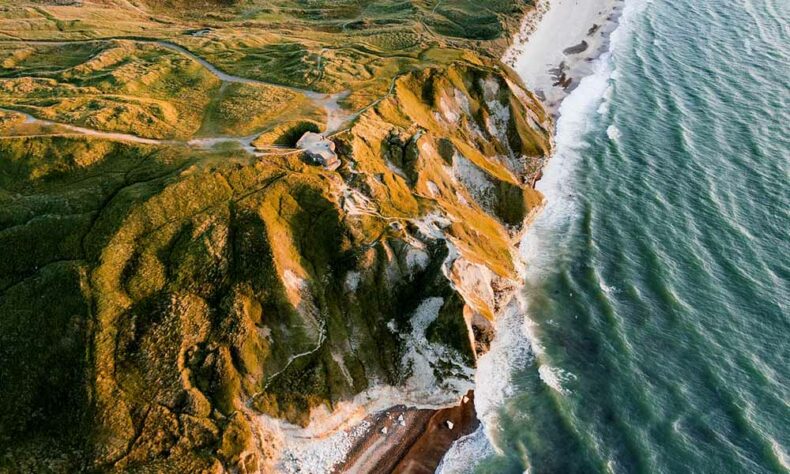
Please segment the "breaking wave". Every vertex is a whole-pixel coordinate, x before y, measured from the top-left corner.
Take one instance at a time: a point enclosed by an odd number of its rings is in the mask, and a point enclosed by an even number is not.
[[[529,316],[530,288],[539,286],[547,273],[555,270],[558,260],[570,258],[557,243],[558,236],[563,234],[579,211],[575,186],[577,166],[588,145],[584,138],[599,116],[607,111],[606,103],[615,70],[612,52],[624,39],[630,17],[637,11],[633,6],[645,3],[638,0],[630,0],[626,4],[620,23],[611,36],[609,50],[594,60],[592,73],[580,81],[579,86],[565,98],[560,107],[555,136],[555,153],[544,169],[544,174],[536,187],[545,197],[545,207],[526,232],[520,244],[525,286],[495,323],[497,335],[488,352],[479,359],[476,375],[475,406],[482,425],[481,429],[457,442],[446,456],[436,473],[451,474],[470,472],[474,465],[492,454],[502,454],[499,426],[499,413],[506,399],[516,392],[518,383],[512,375],[532,364],[545,384],[561,395],[569,393],[576,376],[560,367],[555,367],[542,356],[542,347]]]

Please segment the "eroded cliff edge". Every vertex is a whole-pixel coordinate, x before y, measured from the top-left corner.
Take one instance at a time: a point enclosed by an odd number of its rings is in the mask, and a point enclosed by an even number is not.
[[[490,323],[518,280],[514,264],[519,232],[542,198],[532,187],[551,148],[551,122],[535,98],[506,65],[469,53],[463,58],[398,75],[388,94],[361,112],[346,130],[330,135],[340,164],[335,170],[316,165],[300,151],[275,151],[254,158],[237,149],[188,150],[181,147],[99,140],[78,136],[21,136],[0,141],[2,193],[0,244],[6,251],[0,303],[0,345],[3,356],[0,431],[6,450],[0,466],[13,470],[182,471],[267,470],[281,449],[260,426],[264,418],[306,427],[313,411],[332,411],[338,404],[377,387],[394,387],[404,400],[432,405],[461,396],[470,385],[475,359],[493,335]],[[297,124],[273,130],[273,140],[304,130]]]

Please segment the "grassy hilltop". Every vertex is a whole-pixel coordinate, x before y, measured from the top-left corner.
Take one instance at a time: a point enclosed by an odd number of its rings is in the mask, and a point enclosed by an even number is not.
[[[121,1],[4,2],[0,8],[0,250],[0,434],[0,472],[187,472],[266,469],[276,452],[254,420],[262,414],[305,426],[312,408],[336,404],[375,384],[399,385],[411,376],[403,362],[412,315],[429,297],[442,301],[423,337],[445,354],[432,367],[438,379],[462,375],[486,343],[478,337],[499,308],[498,292],[516,280],[513,242],[524,220],[542,199],[531,185],[550,149],[551,120],[512,72],[497,61],[530,5],[523,1],[281,1],[217,2]],[[343,119],[331,137],[342,166],[333,171],[310,163],[293,145],[305,130],[324,130],[334,113]],[[255,155],[232,137],[248,137]]]

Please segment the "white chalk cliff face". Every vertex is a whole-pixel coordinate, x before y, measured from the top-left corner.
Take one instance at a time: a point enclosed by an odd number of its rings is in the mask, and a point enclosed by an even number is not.
[[[75,167],[66,187],[11,201],[2,213],[29,222],[30,212],[63,212],[31,258],[50,251],[54,262],[31,287],[17,286],[3,296],[16,305],[28,302],[31,314],[40,314],[55,299],[71,312],[90,314],[91,327],[76,325],[74,356],[90,389],[85,389],[85,464],[99,470],[223,471],[258,472],[281,466],[334,465],[324,454],[348,445],[347,430],[371,411],[401,403],[435,408],[457,403],[472,385],[475,363],[493,339],[492,326],[518,282],[516,243],[524,224],[543,202],[531,185],[551,150],[551,123],[538,102],[505,65],[469,54],[456,62],[405,72],[393,80],[391,90],[352,120],[347,129],[330,134],[303,133],[296,150],[271,147],[273,151],[256,157],[239,148],[159,148],[162,144],[77,141],[76,149],[59,149],[70,142],[61,136],[47,140],[42,159],[61,158],[69,166],[40,165],[37,177]],[[69,282],[66,300],[53,298],[49,270]],[[1,236],[25,243],[15,232],[38,232],[38,218]],[[39,166],[26,160],[29,141],[7,152],[18,162]],[[93,171],[78,158],[106,171],[99,182],[91,181]],[[303,437],[331,440],[330,444],[297,443]],[[75,256],[62,250],[69,245],[77,249]]]
[[[343,457],[329,454],[353,443],[353,435],[365,432],[362,421],[366,414],[400,404],[438,408],[456,404],[473,385],[475,360],[486,351],[494,336],[492,322],[504,311],[518,283],[516,244],[527,220],[541,205],[541,196],[530,186],[550,151],[551,123],[539,104],[512,73],[501,66],[458,65],[445,70],[428,70],[408,75],[396,82],[393,97],[364,113],[348,131],[327,138],[306,133],[298,146],[319,151],[333,151],[341,163],[339,180],[332,178],[330,187],[335,188],[343,222],[356,232],[380,225],[374,245],[339,278],[345,306],[366,314],[368,325],[378,326],[374,345],[354,326],[349,337],[339,338],[329,327],[321,350],[306,357],[320,360],[338,377],[332,383],[339,388],[331,411],[323,404],[314,405],[301,430],[272,411],[256,422],[257,438],[275,442],[284,449],[272,459],[258,458],[259,462],[286,470],[305,469],[309,472],[325,472]],[[370,298],[393,302],[391,308],[369,315]],[[386,366],[379,366],[372,352],[394,349]],[[358,363],[364,367],[365,380],[358,379]],[[267,397],[280,397],[274,390]]]

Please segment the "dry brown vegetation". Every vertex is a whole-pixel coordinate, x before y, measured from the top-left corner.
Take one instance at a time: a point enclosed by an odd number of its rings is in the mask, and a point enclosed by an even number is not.
[[[283,1],[232,4],[208,3],[193,8],[182,2],[61,5],[39,2],[4,7],[0,17],[0,107],[0,190],[0,245],[7,257],[0,267],[0,381],[0,405],[0,470],[194,472],[227,469],[261,470],[271,460],[254,420],[261,413],[304,425],[315,406],[331,407],[376,383],[400,384],[410,369],[402,366],[403,341],[388,325],[407,333],[412,312],[428,297],[442,297],[442,308],[424,336],[458,355],[434,368],[438,378],[476,360],[464,311],[493,319],[498,301],[466,279],[480,273],[500,287],[515,279],[513,240],[542,198],[530,185],[550,150],[551,121],[511,71],[495,60],[528,4],[495,0],[482,9],[474,2],[313,2]],[[342,103],[351,120],[332,137],[341,165],[336,171],[309,165],[289,149],[303,132],[322,129],[327,114],[304,89],[350,93]],[[195,137],[254,135],[272,153],[257,158],[238,148],[199,149],[186,142]],[[12,109],[60,123],[172,141],[148,144],[78,134],[73,128],[30,122]],[[228,74],[257,81],[225,80],[200,61],[149,39],[178,43]],[[103,40],[65,44],[21,43],[20,39]]]

